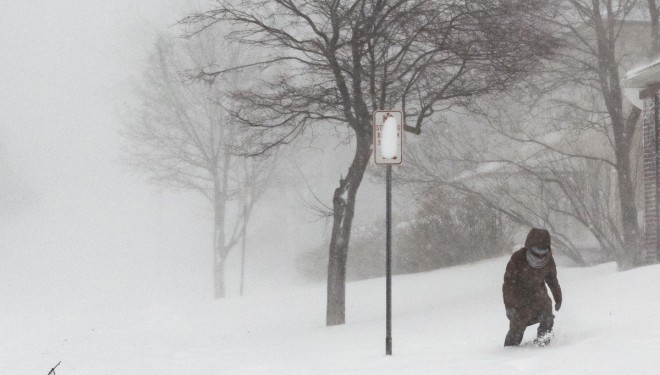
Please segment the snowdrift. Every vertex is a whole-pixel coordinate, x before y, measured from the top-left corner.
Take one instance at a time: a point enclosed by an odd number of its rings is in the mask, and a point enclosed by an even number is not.
[[[0,374],[44,374],[61,360],[56,374],[439,374],[658,374],[660,369],[660,264],[619,273],[613,263],[589,268],[559,268],[559,278],[565,296],[562,310],[556,313],[556,338],[548,348],[536,348],[529,344],[535,333],[535,326],[528,328],[521,348],[506,348],[502,346],[508,323],[501,300],[502,275],[508,258],[498,259],[417,275],[395,276],[393,284],[393,357],[385,357],[385,324],[384,279],[349,283],[347,290],[347,324],[335,327],[324,327],[325,290],[323,285],[294,288],[273,293],[218,301],[155,304],[120,301],[54,308],[34,305],[5,305],[0,318],[3,339],[0,344]]]

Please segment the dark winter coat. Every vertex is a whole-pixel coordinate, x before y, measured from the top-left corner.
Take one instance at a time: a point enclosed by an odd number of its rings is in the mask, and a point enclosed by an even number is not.
[[[534,228],[529,234],[524,247],[513,254],[507,265],[502,289],[505,308],[512,309],[536,310],[540,306],[553,306],[544,284],[547,283],[557,304],[561,305],[562,299],[562,292],[557,277],[556,265],[551,251],[547,254],[549,258],[547,264],[540,268],[535,268],[530,265],[527,259],[527,252],[534,246],[543,246],[550,247],[550,237],[547,231]]]

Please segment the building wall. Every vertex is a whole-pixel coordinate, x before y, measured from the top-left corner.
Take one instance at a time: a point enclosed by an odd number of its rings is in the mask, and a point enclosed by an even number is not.
[[[644,181],[644,222],[645,238],[644,242],[645,246],[641,261],[646,264],[656,263],[658,259],[659,240],[658,235],[658,211],[660,179],[660,173],[658,173],[658,165],[660,165],[660,154],[658,151],[659,137],[658,130],[659,119],[658,102],[658,90],[651,90],[644,100],[643,137],[643,159]]]

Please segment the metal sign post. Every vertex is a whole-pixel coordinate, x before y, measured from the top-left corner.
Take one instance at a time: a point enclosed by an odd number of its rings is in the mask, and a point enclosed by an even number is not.
[[[387,165],[386,170],[386,355],[392,355],[392,307],[391,258],[391,169],[391,165]]]
[[[391,178],[392,164],[401,164],[402,158],[403,113],[400,111],[375,111],[373,117],[374,154],[376,164],[382,165],[386,165],[386,355],[392,355],[392,297],[391,252]]]

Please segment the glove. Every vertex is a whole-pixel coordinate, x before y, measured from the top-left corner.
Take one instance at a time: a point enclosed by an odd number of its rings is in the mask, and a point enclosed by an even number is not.
[[[555,310],[558,311],[560,310],[561,306],[561,302],[557,302],[556,304],[555,302]]]
[[[516,314],[516,309],[514,308],[506,308],[506,315],[509,320],[512,320]]]

